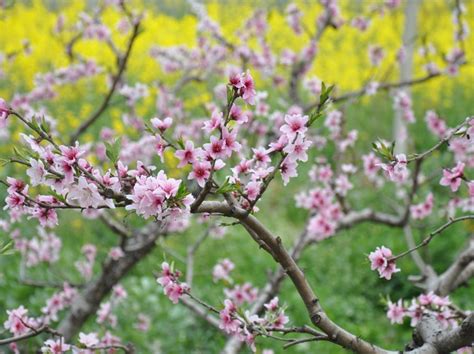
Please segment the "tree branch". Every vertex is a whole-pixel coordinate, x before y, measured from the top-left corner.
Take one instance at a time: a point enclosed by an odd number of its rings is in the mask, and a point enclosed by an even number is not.
[[[129,60],[133,45],[136,39],[140,32],[139,31],[141,20],[139,17],[135,22],[133,26],[132,33],[129,39],[126,51],[122,58],[118,58],[119,65],[117,72],[114,77],[112,84],[107,94],[104,98],[101,105],[99,107],[89,118],[88,117],[71,136],[69,142],[72,146],[78,138],[91,126],[94,124],[107,109],[109,106],[110,101],[113,95],[116,90],[121,79],[125,71],[128,60]]]

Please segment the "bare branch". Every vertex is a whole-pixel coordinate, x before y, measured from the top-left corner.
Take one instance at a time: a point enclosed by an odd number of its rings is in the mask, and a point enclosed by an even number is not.
[[[135,22],[133,26],[132,32],[128,42],[127,48],[123,57],[119,58],[118,59],[119,64],[117,72],[114,77],[112,84],[107,94],[98,109],[88,118],[79,127],[70,137],[70,145],[74,144],[74,143],[90,126],[94,124],[107,109],[109,106],[110,101],[113,95],[116,90],[121,79],[125,71],[127,63],[130,57],[131,52],[136,39],[140,32],[139,32],[141,20],[139,17]]]

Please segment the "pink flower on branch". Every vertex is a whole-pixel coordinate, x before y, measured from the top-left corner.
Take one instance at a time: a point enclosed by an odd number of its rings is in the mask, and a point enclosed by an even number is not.
[[[71,349],[71,345],[65,343],[64,337],[63,339],[62,337],[56,340],[52,339],[50,339],[46,340],[41,348],[41,352],[47,354],[61,354],[66,352],[70,350]]]
[[[179,300],[184,294],[190,290],[187,284],[179,282],[178,278],[179,278],[181,274],[178,270],[174,271],[167,262],[162,262],[162,268],[161,277],[157,278],[157,282],[163,287],[165,295],[175,304],[177,304]]]
[[[440,181],[440,185],[445,186],[449,186],[452,192],[456,192],[459,188],[461,184],[462,180],[464,176],[464,170],[465,164],[462,162],[458,162],[456,166],[450,170],[448,169],[444,169],[443,172],[443,176]]]
[[[299,114],[295,114],[291,115],[285,115],[285,124],[280,129],[281,132],[287,136],[289,141],[291,141],[295,138],[296,134],[304,135],[307,130],[306,125],[308,121],[308,116],[303,116]]]
[[[402,300],[400,298],[397,303],[393,303],[389,300],[388,306],[387,317],[393,325],[394,324],[396,323],[399,324],[403,323],[403,320],[406,315],[406,309],[404,308]]]
[[[395,261],[391,261],[392,256],[392,252],[389,248],[383,247],[377,247],[375,251],[371,252],[368,257],[371,263],[371,269],[379,272],[380,277],[385,279],[390,280],[392,276],[392,274],[400,271],[400,269],[396,268]]]
[[[207,180],[210,176],[211,171],[212,167],[211,163],[207,161],[203,161],[203,162],[198,161],[194,163],[193,164],[193,168],[192,172],[188,175],[188,179],[191,180],[195,179],[199,186],[203,188]]]
[[[175,151],[175,155],[179,160],[180,161],[177,167],[181,168],[185,166],[189,163],[193,164],[198,156],[198,149],[194,149],[194,144],[193,142],[188,140],[185,144],[184,149]]]

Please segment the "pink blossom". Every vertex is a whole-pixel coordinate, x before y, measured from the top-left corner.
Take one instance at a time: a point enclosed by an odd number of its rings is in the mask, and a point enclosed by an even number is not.
[[[306,125],[308,121],[308,116],[303,116],[299,114],[292,115],[285,115],[285,124],[279,130],[287,136],[288,140],[292,141],[297,134],[303,135],[307,130]]]
[[[13,209],[11,210],[18,209],[22,209],[25,203],[25,197],[22,195],[16,192],[9,192],[5,200],[6,204],[7,205],[3,208],[6,209]]]
[[[137,317],[137,321],[135,324],[135,328],[142,332],[148,332],[149,329],[151,324],[151,318],[146,315],[142,313],[139,313]]]
[[[278,306],[279,299],[278,297],[274,297],[269,303],[264,304],[264,308],[265,307],[267,311],[275,312],[278,309],[279,305]]]
[[[166,118],[162,120],[158,118],[152,118],[151,120],[152,126],[156,129],[157,129],[162,133],[163,133],[172,125],[173,121],[173,119],[169,117],[166,117]]]
[[[252,284],[248,282],[236,285],[231,289],[225,289],[224,292],[226,296],[234,301],[237,305],[241,305],[246,302],[250,304],[256,300],[258,293],[258,289],[252,286]]]
[[[294,142],[295,143],[291,143],[285,147],[283,151],[287,153],[288,154],[288,158],[292,161],[297,161],[299,160],[305,162],[308,160],[308,156],[306,151],[307,151],[312,144],[312,142],[306,139],[305,139],[300,135],[298,135],[298,136]]]
[[[28,185],[27,185],[21,180],[16,179],[11,177],[7,177],[7,182],[9,186],[7,190],[8,193],[12,193],[17,192],[24,194],[28,194]]]
[[[116,261],[121,258],[125,255],[121,248],[119,247],[114,247],[110,249],[109,254],[108,254],[110,258]]]
[[[229,84],[236,89],[241,89],[244,85],[243,80],[243,76],[237,72],[233,72],[229,77]]]
[[[111,327],[115,327],[117,323],[117,316],[112,313],[113,308],[111,302],[102,302],[99,309],[97,312],[97,323],[100,324],[108,323]]]
[[[358,17],[353,18],[351,22],[351,25],[355,28],[361,31],[361,32],[365,32],[367,29],[371,21],[361,16],[356,16]]]
[[[72,186],[69,193],[67,197],[68,202],[74,205],[77,205],[83,208],[97,208],[101,205],[107,204],[104,199],[98,191],[97,184],[89,183],[82,175],[78,180],[77,184]],[[113,208],[113,202],[112,205],[108,204]]]
[[[432,213],[434,198],[432,193],[429,193],[425,201],[422,203],[416,205],[412,205],[410,208],[411,216],[413,219],[423,219],[430,215]]]
[[[286,186],[288,184],[291,177],[296,177],[298,174],[296,168],[297,166],[295,162],[288,159],[288,158],[283,161],[283,162],[280,167],[280,169],[284,185]]]
[[[80,148],[78,142],[76,142],[75,146],[66,146],[62,145],[60,146],[60,150],[64,159],[65,162],[69,165],[71,165],[75,163],[79,160],[79,158],[85,154],[85,151]]]
[[[243,100],[247,103],[251,105],[254,105],[256,96],[255,85],[252,77],[249,70],[244,75],[243,73],[242,82],[243,86],[239,89],[239,93],[242,97]]]
[[[178,192],[180,184],[181,184],[181,180],[177,180],[172,178],[166,178],[165,176],[162,178],[158,178],[158,185],[161,190],[166,198],[171,198],[176,196]]]
[[[469,182],[468,181],[468,186],[469,196],[472,198],[474,198],[474,180]]]
[[[389,248],[383,247],[377,247],[375,251],[369,254],[369,259],[371,262],[371,269],[379,272],[380,277],[389,280],[391,279],[392,274],[400,271],[400,269],[396,268],[395,262],[390,260],[392,256],[392,252]]]
[[[8,319],[4,323],[4,328],[10,331],[14,336],[18,336],[29,332],[30,330],[28,327],[30,321],[27,316],[28,310],[21,306],[17,308],[12,310],[7,310]]]
[[[41,352],[43,353],[52,354],[61,354],[70,350],[71,348],[70,344],[65,344],[65,340],[62,337],[56,340],[52,339],[50,339],[46,340],[41,348]]]
[[[233,177],[237,179],[239,178],[239,175],[249,173],[252,166],[252,160],[247,160],[243,159],[234,167],[230,170],[233,172]]]
[[[161,277],[158,278],[157,281],[163,287],[165,295],[175,304],[177,304],[179,300],[189,289],[186,283],[180,283],[178,280],[180,273],[179,271],[173,271],[167,262],[162,262],[162,270]]]
[[[0,98],[0,128],[1,128],[5,127],[7,118],[10,113],[10,110],[7,104],[4,99]]]
[[[210,133],[214,130],[220,128],[224,125],[224,121],[222,112],[218,112],[217,110],[214,110],[211,115],[211,119],[204,122],[202,129],[207,133],[209,134]]]
[[[26,171],[27,174],[30,178],[31,185],[36,186],[43,183],[46,172],[43,162],[41,160],[37,160],[30,158],[29,162],[31,167]]]
[[[194,145],[193,142],[188,140],[187,142],[186,140],[185,146],[183,150],[176,150],[175,155],[179,160],[180,161],[177,167],[181,168],[185,166],[189,163],[194,163],[197,157],[197,151],[198,150],[194,149]]]
[[[350,182],[346,174],[342,174],[336,178],[335,183],[335,192],[342,196],[346,196],[349,190],[351,190],[353,187],[352,183]]]
[[[406,311],[404,307],[401,298],[397,303],[393,303],[389,300],[388,307],[387,316],[391,323],[394,324],[396,323],[401,324],[403,323],[403,319],[406,314]]]
[[[290,3],[287,7],[285,11],[286,15],[286,20],[289,25],[296,34],[301,34],[302,32],[301,19],[303,15],[301,11],[294,3]]]
[[[237,334],[240,329],[240,322],[234,316],[236,312],[237,308],[231,300],[227,299],[224,302],[224,308],[219,315],[220,319],[219,326],[223,331],[229,334]]]
[[[260,192],[261,184],[260,182],[252,181],[248,183],[245,189],[245,193],[246,193],[248,199],[252,201],[256,199],[258,196]]]
[[[388,164],[381,164],[380,167],[384,170],[386,177],[395,182],[400,183],[405,181],[408,177],[409,173],[407,167],[407,160],[406,155],[402,154],[395,155],[395,161],[391,162]]]
[[[45,208],[37,207],[39,208],[34,208],[32,213],[32,217],[37,218],[39,222],[42,227],[49,227],[51,228],[57,225],[58,225],[58,217],[55,209],[49,208]]]
[[[367,155],[363,155],[362,157],[364,168],[364,172],[367,177],[372,181],[375,177],[377,172],[380,168],[381,162],[379,158],[372,152],[371,153]]]
[[[253,159],[259,164],[265,165],[266,164],[270,162],[271,160],[270,155],[269,157],[268,152],[265,148],[261,147],[257,147],[259,148],[252,148],[253,153]]]
[[[230,132],[227,128],[223,128],[222,131],[222,140],[224,141],[227,152],[228,157],[230,157],[232,151],[239,152],[242,148],[241,144],[237,142],[237,130],[235,129],[231,131]]]
[[[97,346],[95,345],[99,344],[99,340],[96,333],[93,332],[91,333],[86,334],[82,332],[80,333],[79,334],[79,342],[84,345],[84,346],[89,348],[92,347]]]
[[[222,260],[214,266],[213,271],[212,273],[214,282],[221,280],[231,281],[230,274],[230,273],[235,267],[234,263],[228,259],[227,258]]]
[[[165,293],[172,302],[172,303],[177,304],[179,300],[185,293],[187,289],[187,287],[185,283],[170,283],[165,289]]]
[[[234,104],[231,108],[229,114],[230,119],[231,119],[237,122],[237,124],[241,125],[247,123],[249,119],[248,114],[242,111],[240,107]]]
[[[448,129],[444,120],[439,117],[436,113],[436,112],[430,110],[426,112],[425,119],[426,122],[430,131],[438,137],[441,138],[445,136],[447,132]]]
[[[229,157],[231,152],[232,151],[227,148],[225,141],[214,136],[210,136],[210,143],[207,143],[203,145],[203,147],[206,152],[212,159],[225,158]]]
[[[372,81],[368,83],[365,89],[365,91],[368,96],[372,96],[376,94],[380,85],[379,82],[373,81]]]
[[[195,179],[199,186],[203,188],[207,180],[210,176],[211,169],[212,167],[210,163],[211,162],[205,161],[201,162],[197,161],[197,162],[193,163],[193,171],[188,175],[188,179],[191,180]]]
[[[456,192],[459,188],[461,184],[464,173],[463,175],[465,164],[462,162],[458,162],[456,166],[450,170],[448,169],[443,169],[443,176],[440,181],[440,185],[444,186],[448,186],[451,188],[452,192]]]
[[[331,220],[330,220],[323,215],[319,214],[310,219],[308,225],[308,235],[318,241],[320,241],[331,236],[335,233],[336,229],[336,224]]]

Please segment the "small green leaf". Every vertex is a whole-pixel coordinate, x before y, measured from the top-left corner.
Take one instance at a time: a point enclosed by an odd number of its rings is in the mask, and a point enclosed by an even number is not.
[[[180,200],[186,197],[189,193],[189,192],[185,183],[181,182],[176,196],[176,199]]]
[[[145,123],[145,131],[146,131],[151,134],[154,135],[155,135],[155,132],[151,126],[147,123]]]
[[[12,241],[10,241],[3,244],[0,244],[0,255],[8,255],[13,253],[12,245]]]
[[[228,85],[226,86],[227,88],[227,104],[229,105],[234,95],[234,88],[232,86]]]
[[[118,138],[112,143],[107,142],[105,143],[106,147],[106,155],[113,164],[116,164],[119,158],[120,153],[121,141],[121,140],[122,139]]]
[[[238,183],[230,183],[228,179],[227,178],[223,185],[219,187],[216,191],[216,193],[221,194],[232,192],[240,190],[241,185]]]
[[[183,149],[185,149],[185,145],[184,142],[183,137],[180,137],[177,141],[178,145]]]

